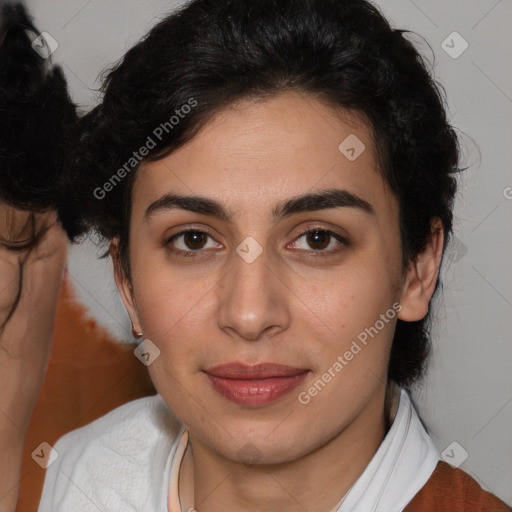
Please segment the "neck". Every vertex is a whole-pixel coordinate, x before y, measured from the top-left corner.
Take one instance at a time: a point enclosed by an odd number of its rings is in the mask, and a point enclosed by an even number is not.
[[[390,412],[385,406],[385,387],[377,392],[353,421],[340,431],[320,442],[317,449],[300,458],[290,462],[267,465],[257,464],[249,465],[226,459],[203,444],[189,431],[189,446],[184,457],[180,474],[180,494],[183,511],[196,510],[200,512],[218,512],[228,510],[250,510],[254,512],[266,512],[272,510],[280,510],[284,512],[302,512],[306,510],[334,510],[369,463],[385,436]]]

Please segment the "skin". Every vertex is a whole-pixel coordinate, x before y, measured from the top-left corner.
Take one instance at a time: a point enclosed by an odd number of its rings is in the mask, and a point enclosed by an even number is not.
[[[55,212],[35,213],[18,209],[3,203],[0,206],[0,368],[1,382],[0,405],[0,491],[0,512],[11,512],[15,510],[18,496],[23,447],[32,411],[43,382],[50,352],[59,292],[68,252],[68,243],[65,233],[57,222]],[[19,250],[31,236],[30,223],[31,215],[34,220],[35,233],[44,232],[33,247]]]
[[[424,253],[406,269],[402,268],[397,201],[381,176],[370,127],[347,111],[342,115],[311,97],[288,92],[263,101],[246,100],[223,110],[186,145],[157,162],[143,164],[134,183],[130,233],[131,284],[122,271],[117,254],[118,239],[111,240],[116,282],[135,328],[160,349],[160,355],[149,367],[151,378],[167,405],[188,426],[190,443],[179,476],[184,503],[202,512],[233,510],[268,511],[329,510],[339,502],[370,461],[385,436],[385,402],[388,359],[396,316],[305,406],[296,397],[319,379],[360,334],[398,301],[403,307],[397,317],[408,322],[424,318],[435,286],[442,253],[442,227],[438,219],[433,222],[431,239]],[[269,405],[250,407],[237,405],[216,393],[201,370],[231,360],[245,363],[276,362],[310,370],[306,380],[297,388]],[[344,189],[372,204],[374,215],[352,206],[303,212],[275,221],[271,212],[277,204],[296,196],[331,189]],[[145,221],[146,208],[165,193],[205,196],[217,201],[233,214],[231,222],[176,208],[157,212]],[[352,133],[367,146],[355,161],[349,161],[337,147]],[[234,251],[250,235],[264,250],[250,265]],[[333,238],[316,241],[300,232],[312,227],[331,231],[349,240],[346,245]],[[172,236],[192,228],[211,232],[197,243],[182,236],[166,244]],[[186,251],[197,251],[189,258],[172,253],[170,249]],[[256,464],[247,454],[256,452]]]

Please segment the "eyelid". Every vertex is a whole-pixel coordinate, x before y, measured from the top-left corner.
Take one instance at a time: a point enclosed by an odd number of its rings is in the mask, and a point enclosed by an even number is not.
[[[214,238],[213,230],[209,228],[202,225],[201,226],[193,224],[189,225],[181,226],[178,229],[180,230],[170,235],[166,235],[164,243],[168,243],[172,239],[189,232],[200,232],[205,233]]]
[[[210,229],[202,226],[200,227],[194,225],[190,225],[181,229],[177,232],[171,235],[164,238],[163,245],[164,247],[168,247],[173,241],[179,237],[191,232],[195,232],[202,233],[208,236],[217,243],[216,237]],[[175,253],[182,255],[194,253],[200,254],[206,251],[211,251],[211,249],[201,249],[195,250],[185,251],[181,249],[168,249],[170,252]]]

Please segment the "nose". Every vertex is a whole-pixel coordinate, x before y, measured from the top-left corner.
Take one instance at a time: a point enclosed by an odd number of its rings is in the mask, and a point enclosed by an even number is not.
[[[290,312],[289,307],[290,291],[278,275],[279,270],[275,264],[273,266],[265,250],[255,260],[250,263],[234,252],[232,256],[232,267],[222,281],[222,285],[219,289],[218,327],[231,336],[250,341],[256,341],[269,336],[274,335],[288,328],[290,323]]]

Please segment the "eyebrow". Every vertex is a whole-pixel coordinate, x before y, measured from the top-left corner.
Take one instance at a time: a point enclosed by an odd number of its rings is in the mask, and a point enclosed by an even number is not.
[[[373,205],[354,194],[345,190],[332,189],[314,193],[293,197],[278,204],[272,211],[272,216],[275,221],[281,220],[294,214],[334,208],[356,208],[367,214],[375,215]],[[191,195],[166,194],[150,204],[146,210],[144,216],[145,222],[154,215],[161,212],[176,209],[180,209],[214,217],[226,222],[231,222],[233,214],[216,201],[206,197]]]

